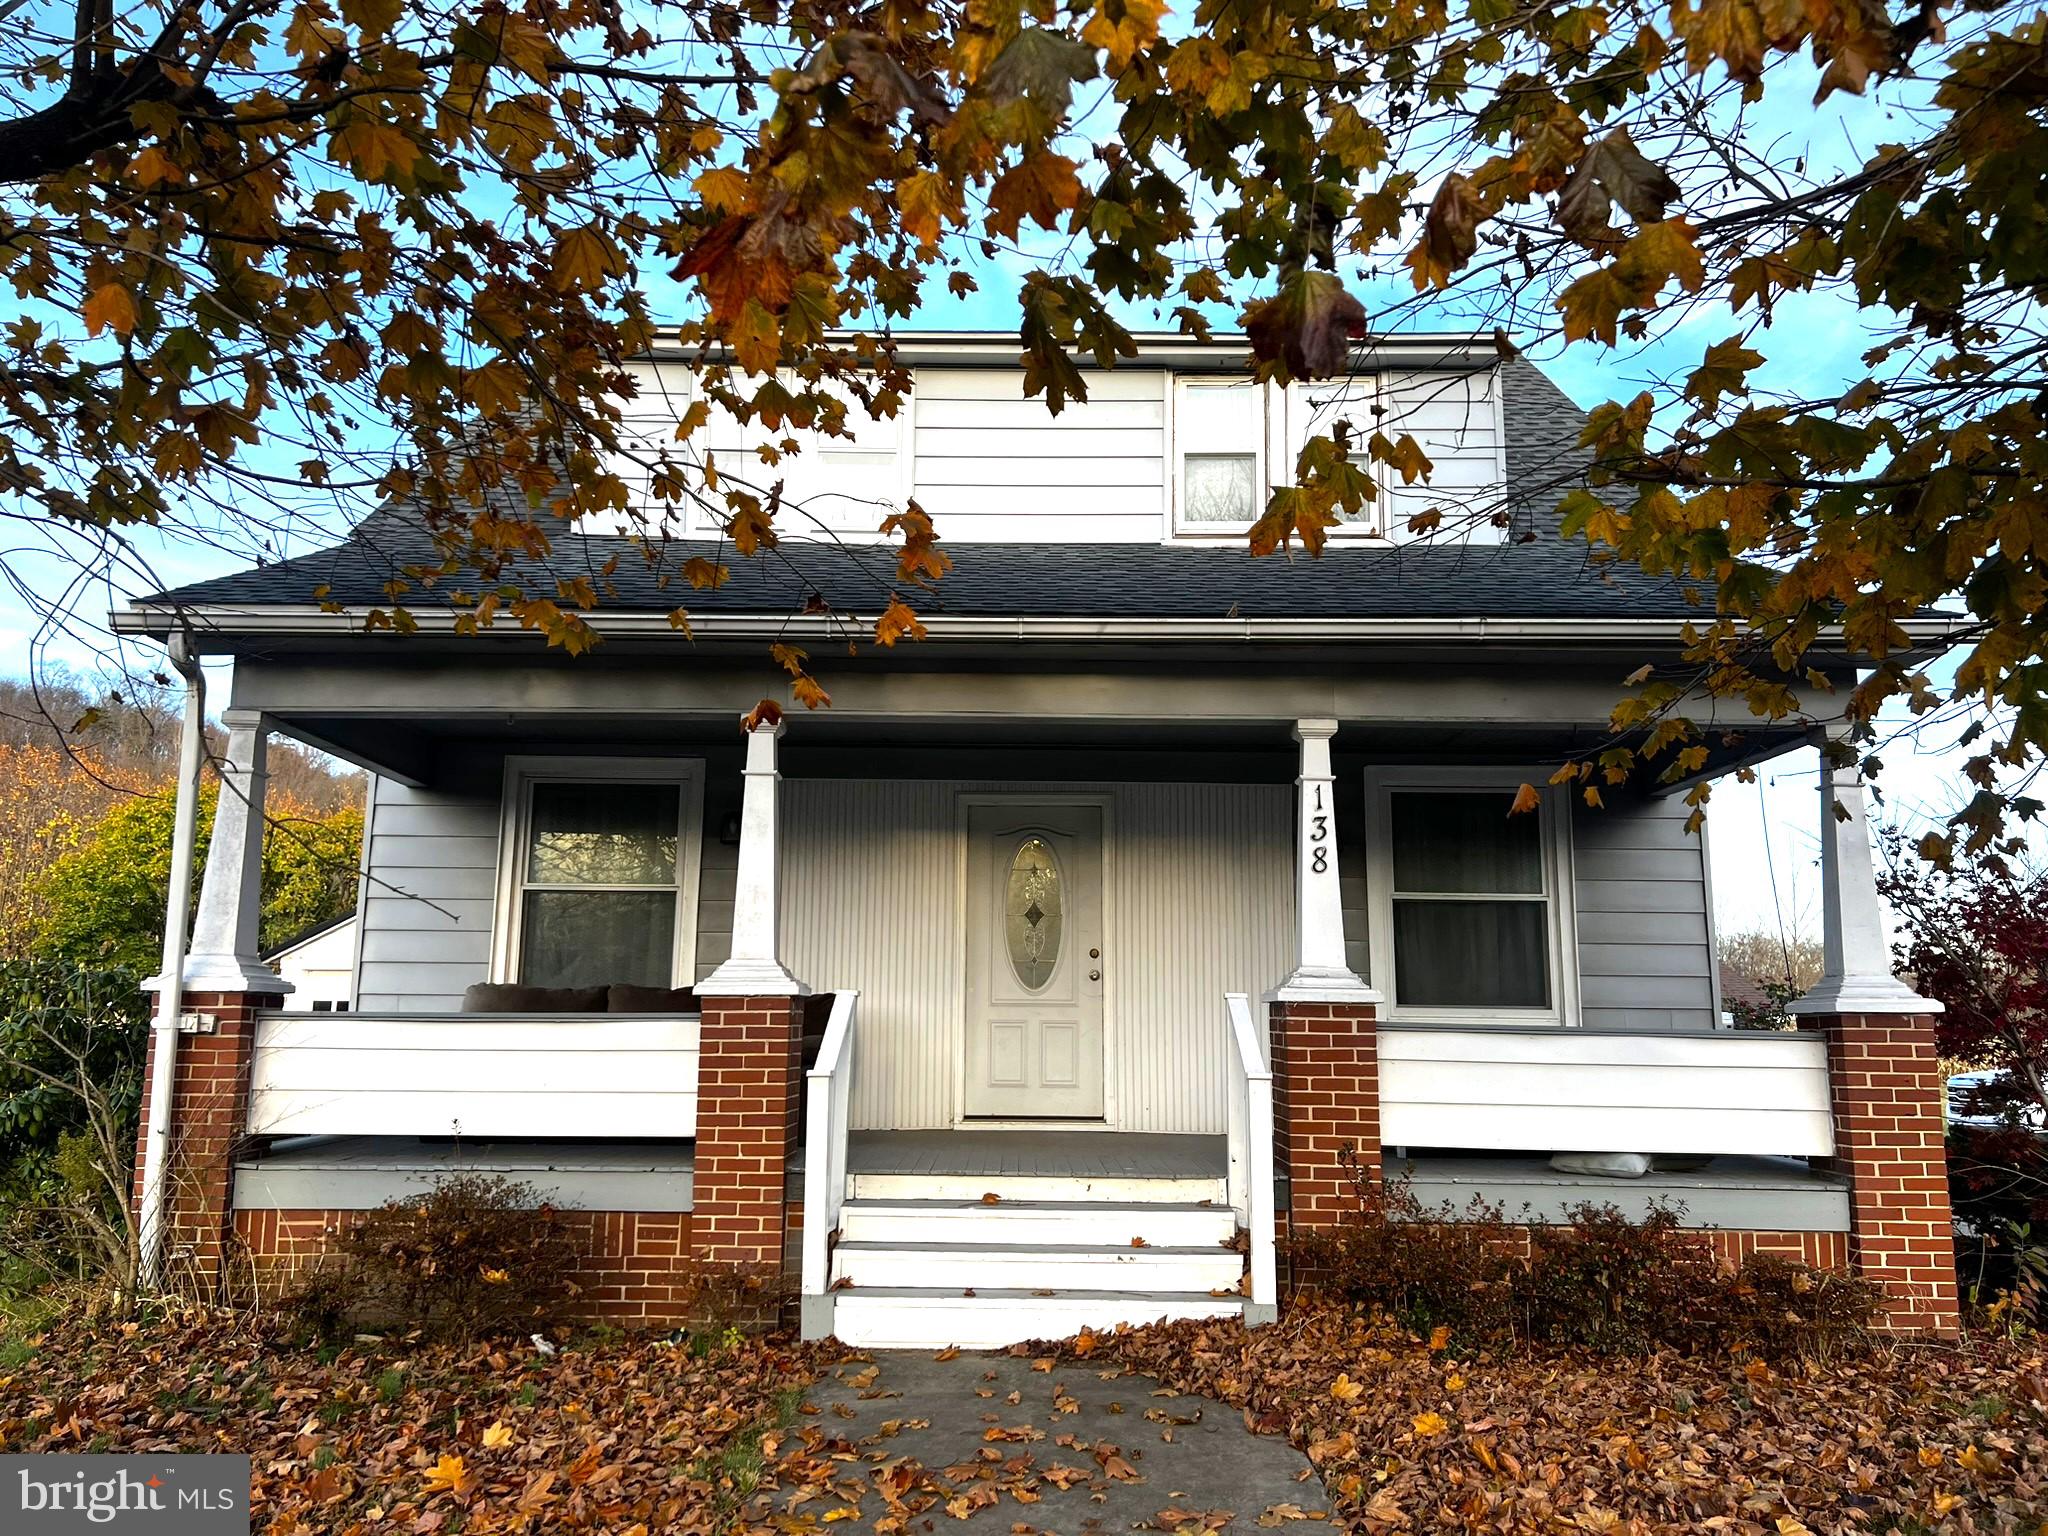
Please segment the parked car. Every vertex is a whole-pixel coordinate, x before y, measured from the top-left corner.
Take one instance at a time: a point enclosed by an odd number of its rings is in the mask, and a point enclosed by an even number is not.
[[[1981,1105],[1982,1090],[2005,1080],[2009,1074],[2001,1069],[1954,1074],[1946,1080],[1947,1122],[1949,1126],[1989,1130],[2004,1127],[2012,1123],[2004,1114],[1990,1111]],[[2042,1134],[2048,1135],[2041,1106],[2035,1105],[2020,1111],[2019,1122]]]

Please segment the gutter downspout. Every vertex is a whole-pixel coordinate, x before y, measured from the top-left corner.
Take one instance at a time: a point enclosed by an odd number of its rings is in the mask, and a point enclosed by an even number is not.
[[[203,672],[184,634],[176,634],[167,643],[168,658],[186,681],[166,918],[153,1031],[153,1051],[138,1232],[140,1251],[140,1286],[155,1291],[161,1282],[174,1093],[183,997],[182,973],[186,954],[203,757],[205,686]]]

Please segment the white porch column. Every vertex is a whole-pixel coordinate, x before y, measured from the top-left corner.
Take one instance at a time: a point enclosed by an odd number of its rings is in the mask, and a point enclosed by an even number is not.
[[[1333,718],[1297,719],[1292,730],[1300,749],[1297,801],[1296,887],[1297,947],[1295,969],[1267,1001],[1298,1002],[1352,1002],[1376,1005],[1382,998],[1346,964],[1333,774],[1330,743],[1339,725]]]
[[[267,775],[267,721],[258,713],[231,709],[223,714],[229,738],[225,760],[219,765],[220,785],[192,937],[181,984],[186,992],[285,995],[294,988],[260,959],[261,885]]]
[[[1820,796],[1824,939],[1824,972],[1819,984],[1789,1006],[1792,1014],[1849,1015],[1887,1013],[1926,1015],[1941,1011],[1941,1004],[1916,994],[1893,974],[1876,881],[1866,814],[1866,795],[1859,768],[1853,757],[1838,767],[1830,761],[1827,736],[1817,740],[1821,750]],[[1833,730],[1836,741],[1846,746],[1845,735]]]
[[[779,785],[776,745],[786,726],[779,720],[753,729],[747,742],[731,948],[729,958],[696,987],[699,995],[744,997],[799,996],[807,990],[781,964],[778,951]]]

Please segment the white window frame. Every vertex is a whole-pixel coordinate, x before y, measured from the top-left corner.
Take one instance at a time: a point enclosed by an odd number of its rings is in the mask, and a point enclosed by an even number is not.
[[[1540,788],[1540,825],[1551,1005],[1546,1008],[1458,1008],[1399,1005],[1394,943],[1391,796],[1399,791],[1456,792],[1511,791],[1523,782],[1540,784],[1547,775],[1538,769],[1494,768],[1463,766],[1404,766],[1365,769],[1366,847],[1370,969],[1373,983],[1386,999],[1381,1015],[1392,1022],[1458,1026],[1576,1026],[1581,1022],[1569,805],[1555,788]]]
[[[1240,541],[1264,512],[1264,499],[1271,489],[1267,473],[1274,416],[1272,388],[1243,375],[1171,374],[1169,484],[1170,530],[1174,539],[1192,541]],[[1188,521],[1185,517],[1185,464],[1191,446],[1182,427],[1188,416],[1182,405],[1191,388],[1244,387],[1258,395],[1259,425],[1252,442],[1254,468],[1252,517],[1240,522]],[[1203,445],[1195,444],[1193,450],[1197,457],[1205,452]]]
[[[701,878],[704,764],[699,758],[595,756],[511,756],[506,758],[501,803],[497,880],[490,977],[494,983],[516,983],[519,976],[533,786],[544,783],[607,783],[677,784],[679,791],[676,906],[670,987],[694,985]]]
[[[849,439],[823,436],[814,428],[768,431],[755,422],[744,423],[714,405],[702,441],[725,470],[766,487],[782,476],[787,465],[825,466],[834,452],[882,452],[878,445],[859,449]],[[887,537],[879,531],[883,519],[915,495],[915,390],[904,394],[902,406],[893,418],[873,420],[892,429],[895,467],[894,507],[877,507],[861,501],[832,499],[821,525],[802,513],[791,509],[777,521],[783,537],[810,541],[879,542]],[[775,465],[763,464],[751,443],[794,437],[802,444],[800,451]],[[710,511],[692,502],[688,532],[695,537],[715,537],[720,530]],[[795,393],[804,383],[790,370],[781,371],[777,381]],[[850,412],[861,410],[860,401],[849,392],[842,396]]]
[[[1339,378],[1297,382],[1275,391],[1279,433],[1277,451],[1283,455],[1281,468],[1290,480],[1301,450],[1311,437],[1333,425],[1340,415],[1349,418],[1353,426],[1352,453],[1373,479],[1377,491],[1356,520],[1338,523],[1327,531],[1331,541],[1385,541],[1389,539],[1387,477],[1395,472],[1370,461],[1366,446],[1383,419],[1376,411],[1385,396],[1384,378],[1378,373],[1358,373]],[[1315,412],[1310,397],[1321,391],[1349,393],[1343,411]]]

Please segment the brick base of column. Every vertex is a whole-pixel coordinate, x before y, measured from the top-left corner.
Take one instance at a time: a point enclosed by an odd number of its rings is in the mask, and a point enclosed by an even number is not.
[[[171,1113],[160,1285],[211,1300],[220,1294],[231,1233],[233,1162],[245,1131],[256,1012],[275,1003],[269,995],[192,993],[183,997],[180,1011],[212,1019],[213,1031],[179,1036]],[[151,1031],[132,1192],[139,1206],[142,1191],[158,1037]]]
[[[1959,1331],[1958,1293],[1945,1152],[1944,1095],[1931,1017],[1891,1014],[1809,1016],[1801,1027],[1820,1030],[1827,1038],[1837,1152],[1834,1165],[1850,1180],[1851,1214],[1850,1259],[1857,1272],[1884,1285],[1889,1300],[1881,1326],[1899,1333],[1952,1335]]]
[[[703,997],[691,1244],[693,1256],[703,1261],[748,1266],[779,1273],[784,1261],[786,1164],[797,1143],[799,1109],[800,1019],[798,998],[774,997]]]
[[[690,1213],[563,1210],[559,1216],[577,1241],[581,1253],[573,1276],[580,1290],[565,1315],[576,1321],[604,1321],[631,1328],[668,1328],[750,1318],[728,1316],[719,1308],[732,1306],[726,1295],[706,1297],[702,1275],[690,1255]],[[232,1228],[243,1249],[247,1301],[263,1305],[291,1297],[326,1261],[340,1236],[367,1213],[362,1211],[257,1209],[234,1212]]]
[[[1276,1158],[1289,1180],[1288,1224],[1297,1229],[1329,1227],[1357,1209],[1355,1190],[1342,1156],[1349,1147],[1359,1168],[1375,1186],[1381,1179],[1376,1021],[1374,1008],[1353,1003],[1274,1002],[1268,1005],[1274,1082]]]

